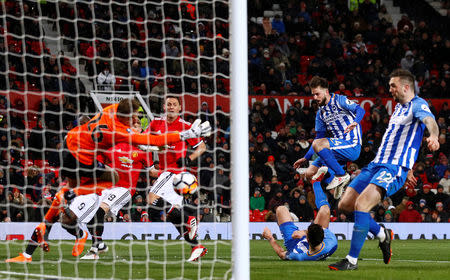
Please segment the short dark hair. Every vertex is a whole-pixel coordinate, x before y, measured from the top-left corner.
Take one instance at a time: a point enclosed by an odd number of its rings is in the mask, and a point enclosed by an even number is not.
[[[308,228],[307,231],[307,239],[311,249],[312,248],[313,248],[320,244],[323,241],[324,237],[324,232],[323,228],[319,224],[311,223]]]
[[[141,107],[141,105],[137,99],[131,98],[125,98],[120,101],[118,106],[117,111],[119,117],[129,117]]]
[[[400,79],[403,83],[408,83],[414,90],[414,85],[415,77],[410,71],[403,69],[396,69],[391,73],[390,78],[399,77]]]
[[[315,88],[319,87],[323,88],[328,89],[329,83],[328,85],[328,81],[324,78],[318,76],[314,76],[309,82],[310,88]]]
[[[169,95],[167,95],[165,99],[167,102],[167,99],[172,98],[177,100],[179,104],[181,104],[181,100],[179,96],[171,94]]]

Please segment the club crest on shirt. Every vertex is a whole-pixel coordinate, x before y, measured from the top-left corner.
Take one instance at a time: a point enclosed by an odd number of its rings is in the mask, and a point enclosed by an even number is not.
[[[431,113],[431,112],[428,106],[424,104],[422,104],[421,107],[422,110],[426,111]]]
[[[351,105],[355,103],[356,102],[354,102],[351,100],[347,99],[346,102],[348,105]]]
[[[119,159],[119,160],[122,164],[123,165],[127,167],[131,167],[134,161],[134,160],[131,159],[125,156],[121,156],[117,158]]]

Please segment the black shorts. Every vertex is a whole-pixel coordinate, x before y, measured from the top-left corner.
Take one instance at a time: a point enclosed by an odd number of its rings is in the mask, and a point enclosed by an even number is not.
[[[60,169],[60,173],[62,178],[67,177],[73,179],[84,177],[91,178],[99,178],[106,172],[106,168],[104,164],[94,159],[94,162],[90,165],[86,165],[78,161],[72,154],[68,149],[66,144],[64,141],[64,147],[62,155],[63,160]]]

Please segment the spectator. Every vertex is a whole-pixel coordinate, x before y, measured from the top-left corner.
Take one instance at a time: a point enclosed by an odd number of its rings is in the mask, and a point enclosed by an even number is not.
[[[151,92],[149,99],[151,106],[152,111],[158,114],[162,112],[164,95],[169,92],[169,91],[168,87],[164,84],[164,79],[160,77],[158,78],[157,78],[155,82],[156,84],[152,87]]]
[[[214,214],[212,213],[211,212],[211,208],[207,207],[204,207],[201,215],[200,222],[214,222],[215,220]]]
[[[401,59],[401,68],[410,71],[412,71],[412,69],[414,65],[414,55],[412,51],[411,50],[407,50],[405,54],[405,57]]]
[[[307,203],[305,195],[301,195],[298,199],[299,203],[296,208],[295,211],[290,211],[292,212],[298,217],[299,221],[304,222],[310,222],[314,219],[314,214],[313,210],[309,204]]]
[[[439,181],[439,185],[443,186],[443,192],[449,195],[450,195],[450,169],[447,169],[444,174],[444,177]]]
[[[407,205],[409,201],[409,197],[405,196],[402,200],[400,204],[395,207],[395,209],[392,209],[393,212],[392,212],[394,220],[398,220],[398,218],[400,214],[403,210],[407,209]],[[391,209],[388,208],[388,210],[391,210]]]
[[[432,186],[429,184],[424,184],[421,191],[420,189],[416,197],[416,200],[420,201],[420,199],[425,199],[428,205],[432,207],[433,205],[434,207],[435,200],[435,196],[433,192],[431,192],[431,190]]]
[[[437,210],[440,221],[438,222],[448,222],[449,220],[449,215],[444,209],[444,204],[441,202],[437,202],[436,205],[436,210]]]
[[[265,200],[265,204],[264,209],[269,209],[268,206],[269,202],[274,195],[274,193],[272,189],[271,184],[265,182],[264,187],[262,190],[262,196],[263,196]]]
[[[445,204],[448,200],[450,196],[448,194],[444,193],[444,189],[443,186],[439,185],[437,187],[437,192],[435,196],[435,202],[441,202]]]
[[[115,76],[111,73],[110,72],[109,66],[106,65],[100,73],[97,78],[97,84],[98,82],[99,89],[107,91],[113,91],[115,86],[116,80]]]
[[[250,185],[250,193],[253,194],[254,194],[256,188],[260,189],[261,190],[264,186],[263,177],[261,173],[256,173],[252,179],[251,178]]]
[[[389,223],[390,222],[394,222],[394,218],[392,212],[390,210],[386,210],[388,211],[385,211],[384,218],[383,222]]]
[[[446,170],[448,170],[450,166],[449,166],[447,157],[442,153],[439,156],[439,161],[434,167],[434,168],[436,172],[437,178],[443,178]]]
[[[422,218],[422,222],[427,223],[432,222],[432,216],[431,218],[430,208],[428,206],[424,206],[424,207],[421,212],[420,215],[421,213]]]
[[[280,161],[276,163],[276,167],[277,175],[280,181],[284,183],[291,182],[292,180],[293,175],[295,174],[295,170],[290,163],[287,162],[287,156],[283,154],[280,157]]]
[[[273,196],[269,202],[268,206],[268,210],[274,212],[272,213],[276,213],[276,208],[284,204],[283,192],[282,192],[281,188],[278,188],[275,192],[275,196]]]
[[[255,210],[257,209],[261,211],[263,211],[265,206],[265,200],[263,196],[261,195],[260,188],[255,188],[254,194],[253,195],[250,199],[250,208],[251,210]]]
[[[418,211],[413,208],[414,207],[414,203],[412,201],[408,201],[406,205],[408,207],[407,208],[403,210],[400,214],[399,218],[399,222],[422,222],[422,217]]]
[[[273,177],[273,176],[277,176],[277,173],[275,165],[275,160],[274,156],[270,155],[269,157],[268,155],[267,161],[265,164],[266,168],[264,169],[264,173],[267,179],[265,180],[267,181]]]

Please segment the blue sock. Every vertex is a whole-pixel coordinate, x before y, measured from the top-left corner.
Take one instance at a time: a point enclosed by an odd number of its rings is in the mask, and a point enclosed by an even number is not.
[[[369,230],[370,218],[371,220],[370,214],[366,212],[356,211],[354,213],[355,218],[355,222],[353,230],[353,233],[352,237],[350,250],[349,254],[351,257],[358,258],[358,257],[363,246]]]
[[[313,184],[313,188],[315,196],[315,202],[317,209],[319,209],[323,206],[327,204],[329,208],[330,206],[327,200],[327,197],[323,191],[320,182],[316,182]]]
[[[334,176],[335,172],[330,168],[329,167],[328,172],[329,176],[325,176],[325,178],[321,181],[324,182],[327,186],[334,178]]]
[[[317,153],[320,157],[326,164],[326,165],[334,171],[337,176],[340,176],[345,174],[345,171],[335,158],[333,154],[330,149],[324,148],[326,149],[323,149],[319,152]]]
[[[369,232],[373,234],[376,237],[380,231],[381,227],[378,223],[376,223],[372,217],[370,217],[369,226]]]

